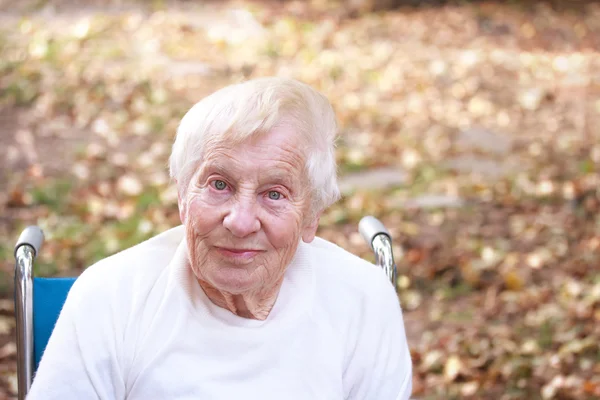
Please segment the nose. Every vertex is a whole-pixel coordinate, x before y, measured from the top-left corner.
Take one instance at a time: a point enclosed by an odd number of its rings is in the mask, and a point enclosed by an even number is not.
[[[234,236],[242,238],[258,231],[261,227],[256,208],[257,206],[255,202],[248,199],[237,199],[223,220],[224,227],[231,232]]]

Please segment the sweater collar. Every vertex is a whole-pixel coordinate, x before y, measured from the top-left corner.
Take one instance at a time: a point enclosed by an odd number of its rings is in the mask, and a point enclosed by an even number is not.
[[[193,314],[204,320],[211,321],[219,325],[252,328],[275,325],[280,325],[281,322],[297,318],[301,314],[310,312],[314,298],[315,283],[314,264],[311,256],[310,245],[301,241],[292,260],[288,266],[276,301],[267,319],[262,321],[240,317],[212,303],[200,286],[188,263],[188,249],[184,227],[180,226],[171,230],[180,237],[169,266],[171,285],[181,292],[182,300],[190,307]]]

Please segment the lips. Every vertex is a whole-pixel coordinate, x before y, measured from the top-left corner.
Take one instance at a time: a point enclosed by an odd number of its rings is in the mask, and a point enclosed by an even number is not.
[[[243,260],[250,260],[263,251],[256,249],[240,249],[232,248],[216,247],[217,251],[223,256],[230,259]]]

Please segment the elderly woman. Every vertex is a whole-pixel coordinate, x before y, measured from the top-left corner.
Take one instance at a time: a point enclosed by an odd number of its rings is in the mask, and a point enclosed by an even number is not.
[[[411,392],[412,370],[401,310],[393,287],[379,268],[316,236],[320,213],[338,199],[334,145],[336,126],[333,109],[325,97],[307,85],[289,79],[265,78],[225,87],[194,105],[181,121],[170,159],[171,174],[177,184],[181,225],[91,266],[76,281],[66,302],[35,377],[29,399],[126,399],[130,400],[169,399],[361,399],[384,400],[407,399]]]

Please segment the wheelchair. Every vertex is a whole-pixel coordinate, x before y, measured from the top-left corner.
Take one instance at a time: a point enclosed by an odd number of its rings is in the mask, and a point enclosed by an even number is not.
[[[43,232],[38,226],[29,226],[21,234],[15,247],[15,313],[17,333],[17,360],[18,400],[24,400],[30,388],[43,353],[70,289],[77,278],[73,277],[61,278],[51,278],[33,277],[33,266],[35,258],[40,252],[44,238]],[[392,249],[392,239],[390,234],[383,224],[373,216],[365,216],[359,223],[359,232],[374,253],[376,265],[382,268],[396,289],[397,269]]]

